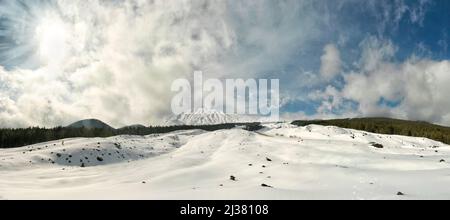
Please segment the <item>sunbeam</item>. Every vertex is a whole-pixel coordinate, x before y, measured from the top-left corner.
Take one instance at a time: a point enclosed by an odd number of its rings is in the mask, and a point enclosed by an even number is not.
[[[59,8],[55,1],[42,0],[36,1],[21,0],[17,1],[0,1],[0,64],[6,68],[27,68],[32,69],[59,62],[67,56],[69,47],[68,44],[69,31],[70,27],[61,16],[59,12]]]
[[[68,41],[70,35],[68,25],[64,23],[58,15],[51,13],[42,18],[37,26],[35,30],[35,37],[37,42],[38,48],[38,55],[41,61],[46,64],[55,63],[62,61],[67,55],[69,47],[70,41]]]

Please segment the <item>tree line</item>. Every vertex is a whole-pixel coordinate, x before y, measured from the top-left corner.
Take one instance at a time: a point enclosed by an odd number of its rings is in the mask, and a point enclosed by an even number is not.
[[[69,138],[82,138],[103,137],[103,138],[120,135],[142,135],[159,134],[182,130],[192,130],[196,129],[208,131],[212,131],[235,128],[236,126],[240,126],[249,131],[255,131],[262,128],[261,123],[232,123],[230,124],[188,126],[190,125],[174,126],[128,127],[120,129],[98,128],[76,128],[66,127],[44,128],[37,127],[10,129],[0,129],[0,148],[12,148],[25,146],[39,143],[64,139]],[[420,137],[427,138],[445,143],[450,145],[450,128],[419,121],[409,121],[385,118],[360,118],[358,119],[315,120],[309,121],[294,121],[292,124],[299,126],[304,126],[314,124],[328,126],[335,126],[344,128],[360,130],[374,133]]]
[[[128,127],[120,129],[96,128],[76,128],[66,127],[44,128],[37,127],[8,129],[0,129],[0,148],[12,148],[25,146],[40,143],[70,138],[84,138],[101,137],[103,138],[120,135],[145,135],[167,133],[180,130],[189,130],[198,129],[208,131],[213,131],[225,129],[231,129],[237,126],[244,126],[245,129],[249,130],[253,130],[261,128],[260,123],[247,123],[245,124],[229,124],[213,125],[185,126],[149,127]]]

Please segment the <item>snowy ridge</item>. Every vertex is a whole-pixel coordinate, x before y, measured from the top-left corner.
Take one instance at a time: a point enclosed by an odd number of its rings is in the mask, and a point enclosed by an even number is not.
[[[200,109],[192,113],[184,113],[174,116],[170,118],[165,121],[164,125],[168,126],[179,125],[211,125],[233,123],[243,123],[260,122],[265,121],[261,117],[250,115],[226,114],[225,113],[213,110],[208,110]]]
[[[383,135],[341,128],[312,125],[299,127],[284,123],[266,124],[264,129],[254,132],[237,129],[209,132],[197,130],[189,131],[180,131],[162,135],[136,136],[120,136],[108,138],[78,138],[38,144],[21,148],[0,150],[0,198],[7,199],[446,199],[450,198],[450,177],[450,146],[426,138]]]

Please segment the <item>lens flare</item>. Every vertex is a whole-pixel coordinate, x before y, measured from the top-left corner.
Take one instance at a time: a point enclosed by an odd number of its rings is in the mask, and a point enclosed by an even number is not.
[[[58,16],[54,15],[48,15],[41,20],[37,26],[35,30],[35,36],[38,49],[37,53],[42,63],[49,64],[58,62],[62,60],[67,56],[69,48],[68,42],[69,34],[69,30],[67,26]]]
[[[70,51],[70,44],[74,39],[69,39],[71,36],[71,24],[65,20],[61,13],[57,1],[43,0],[19,0],[15,1],[0,1],[0,65],[6,68],[24,68],[35,69],[43,66],[56,64],[63,61],[68,55]]]

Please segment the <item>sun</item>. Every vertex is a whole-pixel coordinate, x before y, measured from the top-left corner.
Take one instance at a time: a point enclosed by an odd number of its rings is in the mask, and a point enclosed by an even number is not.
[[[39,59],[47,64],[51,64],[62,60],[68,55],[69,43],[69,38],[70,36],[68,27],[61,18],[55,15],[48,15],[43,18],[38,23],[35,30],[35,35],[37,43],[37,47]]]

